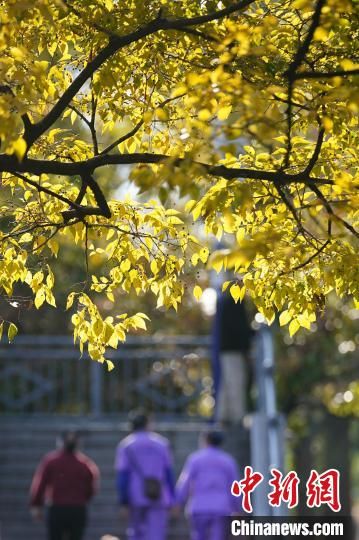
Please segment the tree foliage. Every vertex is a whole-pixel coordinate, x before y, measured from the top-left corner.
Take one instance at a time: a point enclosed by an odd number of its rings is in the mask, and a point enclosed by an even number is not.
[[[81,289],[74,287],[68,296],[67,307],[73,310],[74,336],[94,359],[103,361],[106,345],[116,347],[130,329],[145,328],[147,315],[122,313],[116,318],[102,316],[96,304],[99,294],[114,302],[117,290],[154,293],[158,305],[177,309],[184,292],[187,268],[204,266],[234,271],[234,280],[225,284],[238,302],[248,292],[269,322],[281,311],[280,321],[294,334],[300,326],[310,327],[330,291],[359,300],[358,248],[359,180],[356,171],[358,148],[358,14],[350,0],[217,1],[201,0],[176,2],[125,0],[6,0],[0,2],[0,115],[0,168],[2,172],[0,268],[2,293],[11,299],[18,281],[29,285],[37,308],[46,303],[56,306],[51,262],[71,242],[83,247],[89,277]],[[149,197],[133,200],[107,192],[102,183],[104,169],[113,175],[117,169],[130,170],[130,179]],[[213,237],[223,242],[223,249],[209,253]],[[187,203],[183,213],[170,203],[176,197]],[[200,298],[200,287],[192,283],[195,297]],[[102,259],[95,272],[90,261]]]

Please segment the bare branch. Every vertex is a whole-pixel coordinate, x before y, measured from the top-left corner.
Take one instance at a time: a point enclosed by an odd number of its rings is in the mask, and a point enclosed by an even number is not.
[[[319,157],[324,138],[325,132],[324,128],[320,128],[318,135],[318,136],[315,149],[311,158],[310,159],[308,164],[305,170],[305,173],[309,175],[314,167]]]

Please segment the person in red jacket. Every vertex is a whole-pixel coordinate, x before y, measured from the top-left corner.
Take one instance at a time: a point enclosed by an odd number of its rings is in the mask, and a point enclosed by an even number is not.
[[[42,509],[45,503],[48,507],[47,520],[48,540],[62,540],[66,537],[70,540],[81,540],[85,529],[86,521],[86,506],[88,502],[98,489],[99,477],[99,471],[95,463],[85,455],[77,451],[78,439],[75,432],[66,432],[62,438],[62,448],[48,454],[43,458],[34,475],[30,491],[30,498],[31,512],[34,518],[38,520],[42,518]]]

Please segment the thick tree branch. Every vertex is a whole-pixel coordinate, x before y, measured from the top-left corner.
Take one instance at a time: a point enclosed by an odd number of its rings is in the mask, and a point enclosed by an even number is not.
[[[90,172],[82,176],[82,181],[87,184],[93,193],[94,196],[102,215],[107,218],[111,218],[111,212],[106,199],[102,191]]]
[[[9,156],[4,154],[0,155],[0,171],[7,172],[26,172],[38,175],[45,173],[50,174],[56,174],[65,176],[86,175],[88,171],[93,171],[101,167],[112,165],[155,164],[167,161],[171,161],[175,166],[179,166],[183,163],[188,163],[188,159],[168,156],[163,154],[139,153],[133,153],[129,154],[103,154],[87,160],[78,162],[62,162],[47,160],[36,160],[27,158],[20,162],[17,159],[14,155]],[[218,176],[229,180],[236,179],[243,179],[262,180],[274,182],[278,182],[283,185],[297,183],[312,186],[313,184],[324,185],[332,185],[333,181],[330,179],[311,177],[304,171],[299,173],[289,174],[282,171],[268,171],[252,169],[239,168],[229,168],[223,165],[211,165],[195,161],[192,161],[193,164],[203,168],[203,172],[212,176]]]

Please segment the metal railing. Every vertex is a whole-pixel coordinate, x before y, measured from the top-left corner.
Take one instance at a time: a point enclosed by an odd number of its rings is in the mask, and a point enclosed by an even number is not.
[[[210,337],[174,336],[144,338],[140,337],[131,338],[116,351],[110,350],[107,355],[115,363],[115,370],[108,372],[106,366],[92,361],[85,355],[81,358],[79,351],[69,338],[61,336],[38,336],[22,335],[12,344],[0,344],[0,413],[109,414],[124,414],[134,407],[141,407],[167,416],[176,415],[209,416],[213,408],[211,367],[210,362]]]

